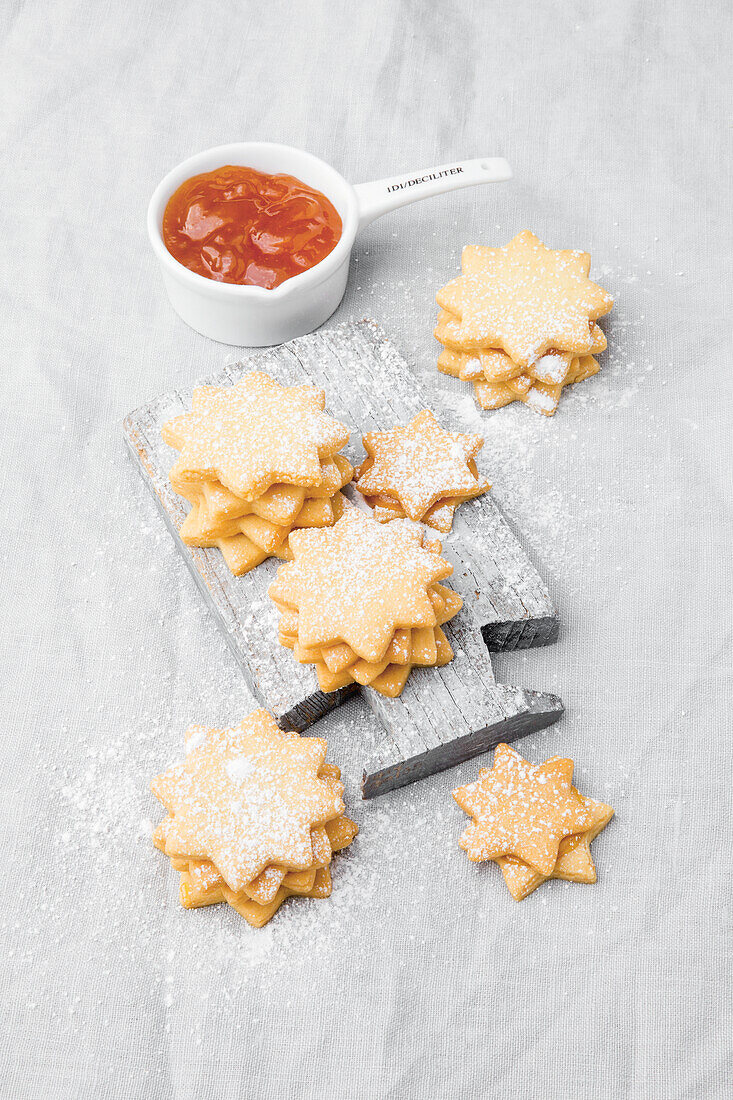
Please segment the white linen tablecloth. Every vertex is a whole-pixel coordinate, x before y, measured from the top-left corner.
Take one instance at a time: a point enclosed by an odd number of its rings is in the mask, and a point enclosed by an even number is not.
[[[600,1100],[728,1097],[733,1025],[731,1006],[731,334],[723,303],[730,263],[730,4],[670,0],[311,3],[5,1],[0,12],[0,218],[2,595],[0,1097],[195,1100],[261,1097],[433,1100],[458,1097]],[[466,820],[449,796],[486,758],[367,804],[358,799],[361,760],[376,731],[363,703],[351,702],[318,727],[347,776],[349,805],[362,830],[351,850],[336,859],[331,901],[290,903],[259,932],[222,907],[185,913],[177,903],[176,877],[150,845],[150,826],[161,816],[147,781],[178,756],[188,723],[235,723],[254,703],[122,444],[122,416],[157,394],[215,372],[232,352],[189,331],[169,309],[145,233],[145,204],[159,177],[185,156],[212,145],[252,137],[307,147],[356,182],[471,156],[505,155],[515,168],[514,182],[438,198],[385,217],[359,237],[347,297],[332,322],[369,315],[384,325],[446,417],[487,437],[482,457],[496,499],[549,584],[563,621],[556,646],[496,659],[499,679],[560,693],[568,710],[562,722],[518,745],[531,760],[571,754],[581,791],[614,804],[617,816],[594,845],[598,885],[548,884],[517,906],[493,866],[471,866],[456,844]],[[567,393],[552,421],[517,405],[479,417],[466,387],[435,372],[434,291],[456,273],[463,243],[503,244],[525,226],[555,247],[590,249],[595,277],[617,297],[600,376]]]

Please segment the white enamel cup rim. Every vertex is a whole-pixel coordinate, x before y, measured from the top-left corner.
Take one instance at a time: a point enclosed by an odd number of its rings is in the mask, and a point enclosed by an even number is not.
[[[189,157],[167,173],[155,189],[149,203],[147,215],[147,230],[154,251],[159,261],[175,278],[189,284],[191,288],[218,298],[241,299],[271,303],[302,293],[324,281],[348,258],[360,225],[358,202],[355,189],[331,166],[308,152],[278,143],[266,142],[239,142],[214,147]],[[187,268],[168,251],[162,237],[162,219],[168,201],[181,184],[191,177],[230,164],[252,167],[258,170],[296,175],[296,171],[287,167],[287,162],[298,160],[303,181],[314,187],[305,176],[309,175],[308,168],[329,178],[327,184],[318,187],[334,204],[342,220],[342,234],[334,249],[316,265],[286,280],[273,290],[256,286],[221,282],[207,278]],[[278,167],[261,167],[255,162],[264,156],[268,162],[277,161]]]

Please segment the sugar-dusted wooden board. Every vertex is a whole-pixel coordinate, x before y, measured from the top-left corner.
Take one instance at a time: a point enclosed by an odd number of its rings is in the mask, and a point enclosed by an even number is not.
[[[414,670],[401,697],[389,701],[370,689],[361,690],[385,729],[385,737],[377,756],[365,771],[365,797],[399,786],[476,754],[501,738],[515,737],[557,720],[563,708],[557,697],[496,685],[484,639],[495,649],[542,644],[555,636],[557,617],[544,585],[488,496],[461,506],[444,548],[455,569],[451,582],[464,598],[464,607],[448,628],[456,657],[445,669]],[[186,547],[178,534],[189,505],[171,490],[167,473],[176,456],[161,440],[161,424],[191,406],[189,390],[166,394],[126,417],[125,437],[167,525],[256,697],[276,716],[283,728],[304,729],[356,691],[356,686],[327,694],[320,692],[312,668],[298,663],[277,641],[277,613],[266,592],[280,562],[272,558],[241,578],[232,576],[218,551]],[[304,337],[285,345],[257,353],[206,381],[215,384],[230,384],[252,369],[264,370],[282,383],[309,381],[326,390],[328,411],[357,428],[349,446],[353,461],[361,459],[360,432],[405,421],[430,403],[406,365],[374,322],[363,322]]]

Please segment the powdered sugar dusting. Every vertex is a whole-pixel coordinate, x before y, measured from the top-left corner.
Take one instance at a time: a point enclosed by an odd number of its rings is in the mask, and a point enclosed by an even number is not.
[[[547,353],[539,359],[533,364],[532,370],[534,377],[540,380],[556,384],[562,382],[567,372],[567,362],[566,357]]]
[[[536,387],[532,387],[527,394],[526,402],[529,406],[547,411],[551,411],[555,409],[557,402],[551,395],[544,392]]]
[[[235,781],[241,781],[253,775],[255,769],[255,765],[249,757],[242,755],[229,760],[226,765],[226,770],[229,777]]]

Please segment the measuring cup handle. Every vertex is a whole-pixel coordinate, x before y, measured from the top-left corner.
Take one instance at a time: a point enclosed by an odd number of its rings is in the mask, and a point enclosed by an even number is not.
[[[509,180],[512,176],[512,169],[504,158],[480,158],[472,160],[454,162],[433,168],[355,186],[359,207],[359,228],[364,227],[383,214],[413,202],[447,192],[475,185]]]

